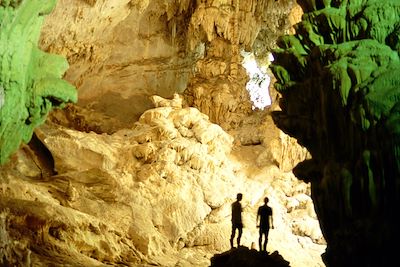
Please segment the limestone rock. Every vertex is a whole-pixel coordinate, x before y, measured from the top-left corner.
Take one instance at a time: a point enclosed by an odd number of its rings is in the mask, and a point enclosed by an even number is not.
[[[59,0],[55,9],[46,19],[41,33],[40,44],[43,50],[66,57],[70,66],[64,78],[79,89],[79,98],[78,105],[117,120],[114,130],[126,127],[135,122],[144,111],[153,106],[148,96],[157,95],[168,99],[175,93],[182,93],[189,87],[199,88],[204,80],[191,83],[192,77],[205,73],[209,78],[214,77],[225,82],[209,81],[204,90],[218,100],[214,101],[207,101],[207,109],[204,103],[196,103],[196,107],[209,116],[213,122],[223,122],[228,119],[223,128],[235,126],[242,117],[249,113],[251,104],[244,88],[247,76],[241,66],[240,49],[250,51],[254,46],[258,58],[263,58],[270,46],[266,47],[264,43],[275,43],[278,36],[283,33],[290,25],[288,18],[294,0],[269,0],[257,1],[253,0],[229,1],[190,1],[186,0],[172,1],[161,0],[147,1],[132,0],[106,1]],[[230,107],[229,114],[214,110],[225,96]],[[211,53],[210,47],[215,47],[216,52]],[[260,45],[264,49],[256,50]],[[230,88],[226,92],[225,84]],[[231,111],[234,104],[236,111]],[[223,94],[218,94],[221,89]]]
[[[289,170],[308,154],[293,141],[274,129],[270,135],[266,120],[259,123],[252,121],[251,101],[245,87],[248,78],[241,64],[240,49],[252,50],[257,41],[268,35],[268,44],[275,43],[277,32],[287,31],[287,15],[293,0],[244,1],[86,0],[59,0],[54,11],[46,18],[40,41],[41,49],[66,57],[70,66],[64,78],[77,87],[79,92],[79,106],[68,105],[66,109],[52,112],[47,124],[36,130],[33,141],[15,154],[10,162],[0,168],[0,264],[20,264],[40,266],[98,266],[113,265],[208,266],[211,255],[229,248],[230,222],[230,205],[238,191],[244,193],[244,244],[250,247],[258,237],[254,215],[262,197],[270,195],[278,226],[271,234],[271,247],[278,250],[295,266],[321,266],[320,252],[324,249],[311,201],[302,194],[310,195],[309,185],[295,179]],[[51,106],[77,99],[72,87],[62,83],[41,95],[37,92],[19,101],[21,94],[10,95],[8,87],[0,85],[0,110],[6,119],[13,117],[3,111],[10,107],[11,99],[25,108],[21,114],[44,118]],[[65,61],[57,59],[39,61],[38,73],[16,72],[36,78],[46,74],[58,82],[65,70]],[[24,0],[24,7],[31,5],[43,8],[39,18],[50,11],[53,1],[43,5],[35,0]],[[0,40],[7,49],[14,45],[15,40],[21,41],[18,25],[9,35],[11,42]],[[12,11],[21,1],[0,1],[0,11]],[[22,29],[36,28],[32,32],[38,35],[40,21]],[[33,55],[22,59],[34,62],[42,54]],[[44,101],[39,115],[36,101]],[[296,214],[305,218],[292,224]],[[29,52],[30,46],[23,50],[18,44],[15,49]],[[29,79],[14,84],[32,84]],[[14,140],[13,131],[4,140]],[[26,117],[19,117],[19,122],[27,123]],[[179,96],[184,91],[184,100]]]
[[[151,96],[150,98],[155,108],[156,107],[167,107],[182,108],[182,105],[183,99],[179,94],[175,93],[172,100],[169,100],[156,95]]]
[[[62,109],[55,109],[49,114],[48,119],[57,124],[69,128],[84,132],[90,132],[92,131],[99,134],[104,133],[112,134],[118,129],[122,127],[121,122],[114,117],[108,116],[101,112],[99,112],[89,106],[85,107],[82,107],[75,104],[68,104]]]
[[[47,51],[65,56],[71,65],[64,78],[79,88],[79,106],[94,110],[99,113],[117,120],[114,130],[127,127],[137,120],[144,111],[153,106],[148,97],[155,94],[165,97],[170,97],[176,92],[181,93],[186,87],[195,59],[195,52],[186,52],[186,23],[192,9],[193,1],[166,1],[162,0],[150,1],[129,0],[113,1],[91,1],[91,5],[81,0],[59,0],[54,11],[46,20],[43,28],[40,42],[43,49]]]
[[[255,223],[256,211],[265,195],[269,195],[273,206],[277,229],[271,231],[271,245],[280,250],[287,260],[296,262],[293,266],[315,263],[318,252],[303,251],[302,246],[321,252],[324,246],[312,242],[300,245],[298,238],[303,241],[320,238],[312,228],[317,226],[315,217],[309,216],[305,205],[293,206],[292,214],[296,210],[304,210],[303,216],[307,219],[292,228],[289,223],[291,216],[284,207],[288,195],[307,203],[311,202],[297,194],[308,193],[294,177],[282,174],[280,170],[269,165],[257,167],[249,165],[240,158],[241,149],[232,150],[234,138],[219,126],[211,123],[208,117],[195,108],[166,106],[147,110],[131,128],[118,131],[110,135],[81,132],[48,122],[37,130],[36,134],[51,152],[57,174],[46,178],[18,176],[17,167],[12,163],[2,167],[0,208],[3,212],[7,206],[5,233],[10,235],[10,249],[14,249],[14,242],[23,231],[30,232],[22,239],[32,249],[31,264],[45,264],[54,258],[58,264],[74,264],[88,266],[104,263],[115,264],[122,261],[134,266],[138,264],[156,264],[164,266],[176,266],[177,262],[199,266],[208,266],[209,262],[200,261],[196,263],[200,253],[207,255],[228,249],[230,232],[230,205],[238,192],[243,192],[245,210],[243,217],[246,226],[243,237],[243,244],[250,246],[259,237]],[[300,260],[296,258],[296,251],[300,251],[306,256]],[[291,182],[284,192],[279,182],[284,183]],[[11,228],[11,222],[17,222],[18,228]],[[39,241],[29,239],[40,235]],[[27,156],[20,161],[30,161]],[[75,255],[71,259],[64,255]],[[57,254],[51,249],[56,247]]]

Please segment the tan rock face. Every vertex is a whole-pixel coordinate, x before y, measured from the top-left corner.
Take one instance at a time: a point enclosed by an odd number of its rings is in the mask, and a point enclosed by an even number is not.
[[[183,23],[186,19],[186,13],[190,7],[190,1],[184,1],[180,3],[169,4],[162,1],[99,0],[88,3],[80,0],[59,0],[55,11],[48,17],[42,32],[41,45],[44,50],[66,56],[70,64],[70,68],[67,73],[65,78],[79,88],[79,105],[84,106],[90,104],[91,108],[118,119],[126,125],[137,120],[140,114],[151,106],[148,96],[155,94],[163,96],[170,96],[175,92],[181,92],[185,89],[194,61],[194,55],[185,51],[185,35]]]
[[[79,105],[119,120],[120,124],[126,127],[138,119],[142,112],[152,107],[148,97],[155,94],[165,97],[170,97],[175,93],[182,93],[191,81],[189,93],[194,100],[189,103],[211,117],[212,122],[225,123],[224,128],[234,127],[244,114],[248,114],[251,104],[246,91],[243,86],[247,81],[247,76],[241,65],[240,49],[251,51],[256,38],[261,31],[270,44],[276,41],[278,34],[271,38],[271,29],[283,32],[289,22],[285,22],[293,1],[289,0],[281,1],[265,0],[191,1],[185,0],[175,1],[157,0],[153,1],[121,0],[105,1],[59,0],[54,12],[47,17],[42,31],[41,46],[43,50],[66,56],[71,66],[65,77],[79,89]],[[222,104],[220,100],[230,96],[228,107],[213,108]],[[199,96],[199,89],[212,96],[212,100],[204,100],[203,95]],[[262,58],[266,49],[256,55]],[[261,41],[257,41],[257,47],[262,46]],[[204,79],[209,80],[205,85]]]
[[[22,255],[30,254],[29,258],[34,263],[44,263],[55,257],[63,264],[83,264],[88,267],[100,262],[136,264],[140,262],[155,263],[165,266],[175,266],[177,262],[197,262],[192,266],[208,266],[209,254],[215,251],[222,251],[229,248],[230,224],[230,205],[239,191],[243,193],[245,230],[242,244],[249,246],[258,239],[255,224],[256,209],[265,195],[270,196],[274,214],[276,229],[271,232],[271,248],[279,249],[280,253],[299,266],[318,264],[319,253],[324,248],[310,241],[322,239],[311,203],[307,185],[295,181],[292,174],[284,174],[275,166],[263,163],[258,168],[252,164],[264,149],[261,145],[244,147],[234,144],[234,138],[219,126],[211,123],[206,115],[191,107],[171,106],[179,96],[171,100],[152,97],[167,106],[147,110],[131,128],[118,131],[112,135],[80,132],[49,123],[37,130],[36,134],[50,151],[54,160],[54,167],[58,174],[42,178],[38,171],[27,172],[20,168],[22,161],[27,167],[32,159],[24,154],[16,154],[16,160],[1,169],[1,207],[3,219],[0,228],[10,241],[4,241],[8,256],[12,258],[18,245]],[[308,220],[298,221],[291,226],[292,216],[296,213]],[[295,258],[299,250],[304,256],[301,260]],[[204,255],[202,261],[195,257],[200,254]],[[301,246],[319,251],[310,252]],[[73,259],[64,257],[66,255],[75,255]],[[199,246],[208,249],[201,252]],[[191,256],[184,260],[188,252]]]
[[[269,251],[277,250],[294,266],[323,266],[320,256],[325,247],[311,200],[309,186],[297,180],[290,171],[299,162],[309,156],[308,152],[274,126],[268,111],[253,112],[246,88],[247,74],[241,65],[240,49],[267,51],[277,36],[276,29],[284,31],[288,29],[282,19],[288,14],[293,1],[251,0],[204,1],[80,0],[59,0],[56,9],[47,19],[42,33],[41,46],[48,51],[66,56],[71,66],[64,78],[78,87],[79,105],[52,112],[47,124],[36,131],[36,135],[48,149],[24,146],[8,165],[0,168],[0,253],[11,263],[23,263],[41,266],[56,265],[99,266],[124,263],[128,265],[149,264],[164,266],[208,266],[212,254],[229,249],[231,205],[239,191],[243,193],[244,223],[243,244],[249,247],[259,239],[255,219],[257,209],[265,195],[270,197],[276,228],[270,232]],[[261,43],[260,36],[268,36],[268,43]]]

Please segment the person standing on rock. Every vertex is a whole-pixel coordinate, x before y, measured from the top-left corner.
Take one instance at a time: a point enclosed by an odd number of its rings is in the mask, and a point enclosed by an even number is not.
[[[272,208],[268,206],[269,198],[265,196],[264,201],[264,205],[259,207],[257,214],[256,223],[259,228],[259,247],[260,251],[266,251],[266,249],[268,241],[268,236],[270,228],[270,226],[274,229],[272,214]],[[264,234],[264,243],[262,247],[262,238]]]
[[[231,248],[233,248],[233,241],[236,234],[236,229],[238,230],[237,245],[239,248],[242,234],[243,225],[242,220],[242,215],[241,217],[242,211],[242,207],[240,201],[241,201],[243,196],[241,192],[237,194],[237,199],[232,205],[232,231],[230,241]]]

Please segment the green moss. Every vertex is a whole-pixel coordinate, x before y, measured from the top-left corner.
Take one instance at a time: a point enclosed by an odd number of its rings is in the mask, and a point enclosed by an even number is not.
[[[305,164],[299,164],[296,168],[296,173],[312,173],[312,177],[300,177],[311,181],[314,192],[314,203],[317,207],[321,228],[328,243],[327,262],[329,266],[352,266],[347,262],[337,262],[339,257],[345,259],[352,258],[356,266],[363,265],[380,266],[389,265],[390,247],[384,245],[392,242],[400,237],[393,215],[397,213],[400,198],[400,0],[333,0],[329,1],[317,0],[298,0],[304,10],[303,21],[298,24],[294,35],[282,37],[278,49],[274,51],[275,60],[270,68],[277,78],[276,89],[282,94],[281,111],[274,112],[274,120],[278,126],[308,148],[315,163],[312,170],[303,171]],[[332,180],[337,182],[324,183],[325,175],[323,171],[333,163],[343,170]],[[372,224],[376,231],[372,235],[369,228]],[[331,216],[330,211],[334,211],[341,216]],[[382,221],[388,222],[383,229]],[[379,233],[390,233],[383,236]]]
[[[40,0],[6,1],[2,0],[0,4],[0,84],[1,91],[0,96],[0,164],[4,163],[15,150],[19,148],[21,142],[29,142],[34,129],[44,121],[49,111],[54,107],[60,107],[64,103],[77,101],[77,93],[74,87],[61,78],[68,67],[67,61],[60,56],[48,54],[38,49],[38,41],[43,20],[43,16],[51,11],[55,4],[56,0]]]

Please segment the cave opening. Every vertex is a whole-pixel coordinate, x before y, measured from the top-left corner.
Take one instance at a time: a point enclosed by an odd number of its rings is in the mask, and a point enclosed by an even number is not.
[[[243,56],[242,64],[246,71],[249,77],[249,80],[246,85],[246,90],[249,92],[253,110],[257,109],[262,110],[271,105],[271,98],[269,92],[269,88],[271,81],[271,79],[268,73],[268,68],[269,62],[273,61],[273,57],[271,53],[268,54],[268,60],[264,64],[260,64],[257,60],[253,52],[247,52],[243,50],[241,52],[242,58]]]

